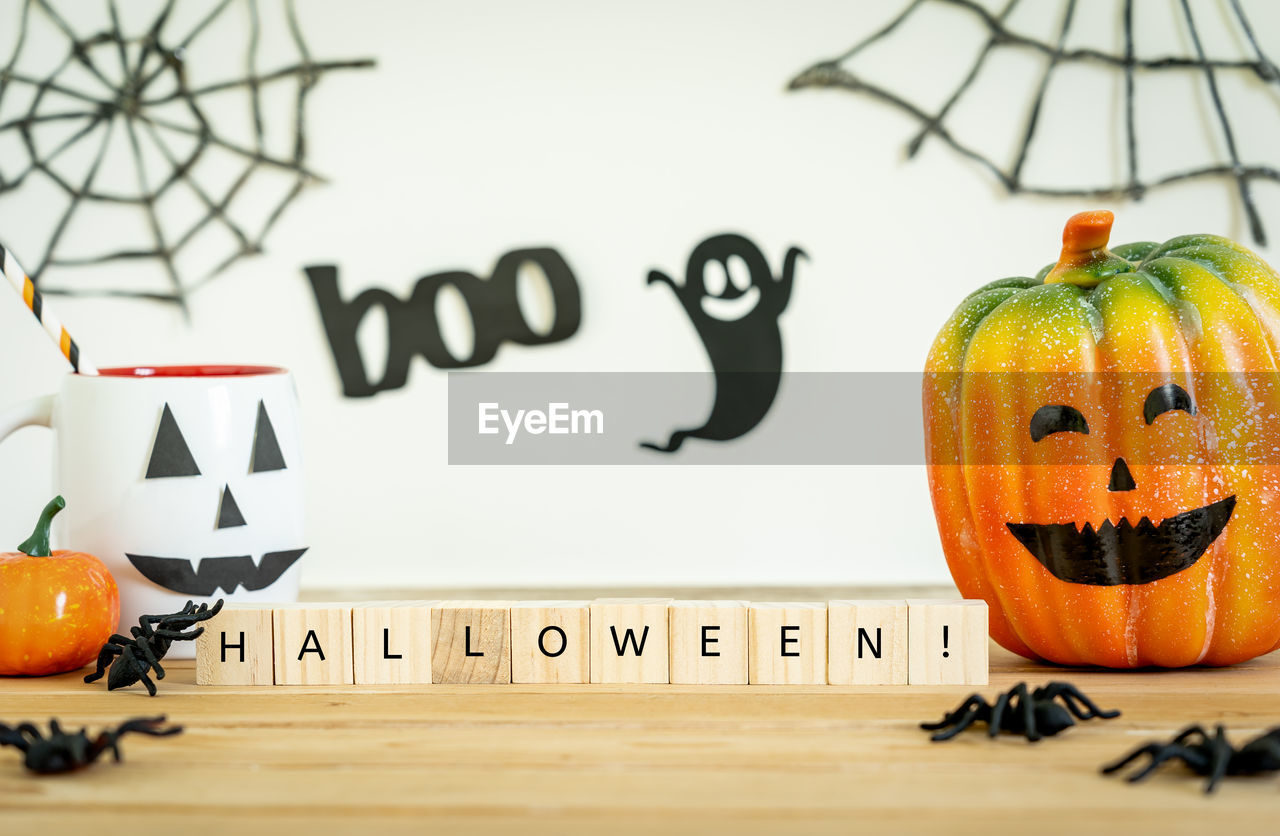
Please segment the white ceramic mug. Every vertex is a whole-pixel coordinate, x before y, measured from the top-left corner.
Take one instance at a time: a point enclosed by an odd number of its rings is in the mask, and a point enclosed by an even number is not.
[[[297,393],[291,374],[273,366],[204,366],[108,367],[95,376],[68,374],[58,392],[0,412],[0,441],[20,426],[44,424],[55,431],[54,489],[66,498],[66,510],[55,519],[54,537],[59,546],[88,552],[102,559],[117,580],[121,597],[121,627],[126,631],[141,615],[174,612],[188,600],[293,601],[297,598],[301,559],[306,550],[304,535],[304,488]],[[175,643],[170,656],[191,656],[191,643]]]

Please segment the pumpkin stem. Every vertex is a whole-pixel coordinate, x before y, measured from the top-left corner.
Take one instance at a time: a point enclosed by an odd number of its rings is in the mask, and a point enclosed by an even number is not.
[[[1115,214],[1108,210],[1095,210],[1076,214],[1067,220],[1063,235],[1063,245],[1060,257],[1057,263],[1044,279],[1044,283],[1068,283],[1085,288],[1094,287],[1105,278],[1118,273],[1132,271],[1133,267],[1129,262],[1111,253],[1107,248]]]
[[[50,556],[51,551],[49,542],[50,528],[53,517],[65,507],[65,500],[60,494],[50,501],[43,510],[31,536],[17,547],[18,551],[30,556]]]

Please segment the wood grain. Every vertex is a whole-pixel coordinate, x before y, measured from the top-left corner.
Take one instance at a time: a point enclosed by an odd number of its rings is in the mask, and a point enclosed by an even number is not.
[[[486,601],[439,601],[431,607],[432,682],[446,684],[498,684],[511,682],[510,610],[508,602]]]
[[[992,646],[989,698],[1017,683],[1069,679],[1104,706],[1125,712],[1115,721],[1088,721],[1035,746],[1008,736],[991,741],[981,732],[933,745],[917,723],[939,718],[975,689],[971,686],[398,685],[261,688],[248,686],[196,687],[193,662],[172,661],[155,700],[139,687],[112,692],[79,681],[86,671],[41,678],[0,678],[0,722],[39,721],[58,715],[71,727],[117,724],[126,717],[164,713],[187,730],[174,738],[125,737],[118,766],[107,758],[79,774],[42,779],[25,772],[15,749],[0,749],[0,827],[6,834],[120,831],[161,834],[334,833],[703,834],[938,832],[966,834],[1187,834],[1272,832],[1280,815],[1280,776],[1228,779],[1213,798],[1202,795],[1203,782],[1181,768],[1166,768],[1139,786],[1098,774],[1098,767],[1145,741],[1170,737],[1189,722],[1227,723],[1235,741],[1280,724],[1280,654],[1226,669],[1123,672],[1069,670],[1030,663]]]
[[[678,684],[748,684],[748,648],[747,601],[698,601],[674,600],[669,608],[670,682]]]
[[[880,684],[906,685],[908,681],[908,618],[906,601],[862,600],[832,600],[828,607],[828,682],[832,684],[859,685]]]
[[[518,683],[586,683],[590,681],[590,632],[589,601],[552,601],[514,602],[511,609],[512,681]]]
[[[827,680],[827,607],[826,601],[782,603],[752,602],[749,607],[749,639],[748,674],[751,684],[825,684]]]
[[[668,609],[671,598],[609,598],[593,600],[590,605],[591,653],[590,678],[592,683],[667,683],[669,679],[669,634]]]
[[[273,611],[275,685],[353,684],[351,606],[331,604],[322,606],[276,606]]]
[[[988,609],[985,602],[969,600],[918,600],[908,600],[908,683],[912,685],[955,684],[984,685],[988,683]]]
[[[202,685],[253,685],[270,686],[274,684],[273,609],[271,605],[226,605],[219,613],[203,625],[204,630],[196,640],[196,681]]]
[[[352,605],[353,664],[355,684],[429,684],[432,680],[430,603],[423,601],[402,601]]]

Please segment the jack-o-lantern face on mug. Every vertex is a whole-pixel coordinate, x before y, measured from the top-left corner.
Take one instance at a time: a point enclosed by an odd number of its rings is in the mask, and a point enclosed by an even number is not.
[[[262,590],[274,584],[306,551],[305,546],[264,552],[260,556],[248,554],[196,555],[155,555],[126,552],[129,561],[147,579],[169,590],[192,596],[213,596],[219,589],[231,594],[239,588],[249,591]],[[188,441],[170,405],[165,402],[147,461],[144,480],[198,479],[204,476]],[[248,481],[256,475],[284,471],[288,468],[273,424],[263,401],[259,399],[251,442],[243,449],[244,479]],[[210,499],[205,508],[207,524],[215,532],[249,526],[252,522],[267,527],[279,510],[266,504],[254,509],[266,519],[247,519],[228,480],[219,485],[216,480],[202,491]],[[198,529],[202,515],[196,510],[194,524]]]
[[[296,601],[305,546],[305,487],[298,394],[291,373],[276,366],[208,365],[101,367],[96,375],[67,374],[57,393],[37,401],[39,416],[54,431],[54,484],[74,514],[61,513],[54,522],[54,539],[100,557],[116,580],[120,598],[120,629],[126,632],[142,615],[175,612],[188,601],[224,597],[239,602]],[[170,655],[192,654],[195,648],[185,643]]]
[[[924,407],[931,493],[947,563],[963,594],[989,602],[992,636],[1005,647],[1030,658],[1113,667],[1220,665],[1246,660],[1280,647],[1280,464],[1280,385],[1280,277],[1255,255],[1227,240],[1205,235],[1106,249],[1112,215],[1100,212],[1077,215],[1068,223],[1061,260],[1035,277],[997,281],[968,296],[939,335],[927,362]]]

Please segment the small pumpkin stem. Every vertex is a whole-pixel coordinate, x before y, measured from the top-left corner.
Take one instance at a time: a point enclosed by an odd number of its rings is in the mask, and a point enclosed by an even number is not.
[[[18,551],[30,556],[50,556],[50,527],[54,516],[65,508],[65,500],[60,494],[50,501],[43,510],[31,536],[17,547]]]
[[[1064,282],[1087,288],[1095,286],[1104,278],[1119,272],[1127,272],[1132,269],[1128,262],[1116,256],[1107,249],[1115,214],[1108,210],[1095,210],[1076,214],[1068,220],[1064,229],[1062,251],[1057,263],[1044,279],[1045,284]]]

